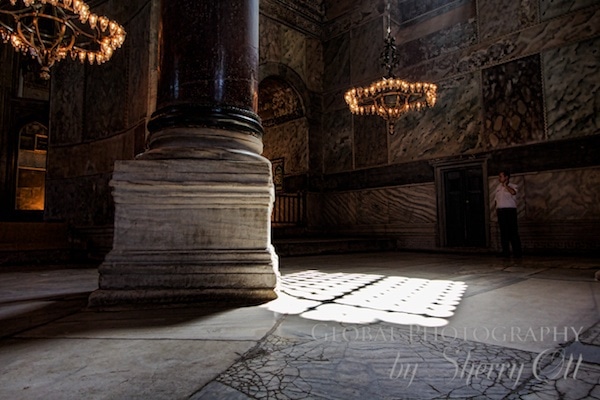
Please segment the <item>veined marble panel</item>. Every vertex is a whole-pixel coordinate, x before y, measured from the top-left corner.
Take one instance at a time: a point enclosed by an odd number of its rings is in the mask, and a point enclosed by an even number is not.
[[[600,130],[600,58],[598,50],[600,46],[600,37],[580,42],[567,46],[547,51],[542,54],[547,121],[547,131],[549,139],[559,139],[597,134]]]
[[[307,36],[298,31],[283,25],[266,17],[261,16],[259,27],[260,34],[259,43],[259,59],[261,64],[269,62],[280,63],[286,65],[296,72],[307,83]],[[315,50],[313,44],[310,51],[318,51],[319,49]],[[314,74],[314,68],[312,68],[310,73]],[[311,52],[311,57],[316,57]],[[317,80],[322,78],[317,75]]]
[[[329,11],[328,14],[327,23],[324,27],[324,38],[332,38],[349,31],[374,19],[379,19],[383,14],[385,10],[385,0],[376,0],[374,1],[350,1],[346,3],[342,2],[338,5],[334,6],[336,15],[329,16]]]
[[[50,145],[71,144],[82,142],[83,126],[84,88],[84,75],[85,67],[81,64],[77,62],[62,62],[52,67],[53,82],[68,82],[68,84],[51,85],[51,90],[50,115],[52,115],[52,124],[50,127]]]
[[[399,68],[404,68],[444,54],[450,53],[475,44],[477,40],[477,27],[475,19],[469,19],[469,21],[461,22],[446,29],[440,30],[420,38],[397,45],[400,56],[400,61]],[[399,44],[403,38],[401,36],[397,36]]]
[[[388,158],[388,135],[385,122],[379,116],[354,116],[354,150],[355,164],[357,168],[374,166],[387,164]]]
[[[390,137],[390,163],[396,163],[476,152],[482,150],[481,131],[479,74],[471,74],[439,83],[438,91],[439,95],[437,103],[433,108],[420,112],[408,113],[396,124],[395,135]]]
[[[460,7],[465,4],[473,2],[471,0],[396,0],[392,2],[391,13],[393,18],[402,23],[414,21],[420,18],[431,18],[439,15],[444,14],[453,9]]]
[[[306,81],[305,59],[306,55],[306,49],[305,36],[297,31],[284,26],[280,27],[280,39],[282,43],[281,47],[286,50],[282,55],[280,62],[284,63],[294,70]]]
[[[109,182],[111,178],[111,172],[85,177],[79,177],[71,179],[48,179],[46,186],[46,200],[45,217],[51,220],[59,220],[83,226],[112,224],[114,219],[114,209]]]
[[[347,91],[349,87],[345,87],[334,90],[330,92],[324,93],[323,98],[323,112],[330,112],[335,110],[346,109],[350,114],[347,104],[344,99],[345,92]]]
[[[355,212],[357,216],[357,223],[361,225],[380,225],[389,223],[390,215],[390,200],[382,190],[366,190],[357,192],[357,209]]]
[[[332,193],[322,198],[322,216],[325,228],[352,225],[356,225],[358,222],[358,218],[357,213],[359,201],[357,192],[345,192],[341,193]]]
[[[116,51],[109,62],[91,67],[86,69],[85,89],[86,99],[84,111],[85,123],[83,127],[85,140],[95,140],[104,138],[123,130],[127,123],[128,104],[131,100],[128,97],[129,72],[128,65],[129,54],[132,49],[130,43],[126,40],[122,48]],[[132,66],[134,74],[137,66]]]
[[[380,66],[380,54],[383,48],[385,35],[384,32],[384,24],[382,19],[375,19],[354,29],[351,34],[350,59],[351,67],[350,65],[351,81],[354,84],[363,82],[367,85],[369,80],[378,79],[387,72]]]
[[[580,11],[547,21],[508,35],[501,37],[494,41],[485,43],[441,56],[411,68],[407,68],[401,71],[401,76],[409,78],[418,77],[420,72],[427,71],[427,77],[436,81],[440,81],[449,77],[474,71],[540,52],[567,44],[592,38],[600,34],[600,7]]]
[[[522,0],[518,1],[510,0],[478,0],[478,15],[480,31],[480,39],[485,40],[522,29],[535,23],[538,19],[537,10],[537,0]]]
[[[540,221],[586,219],[600,219],[600,168],[556,171],[524,175],[524,182],[526,193],[526,216],[528,220]]]
[[[542,20],[546,20],[580,9],[596,4],[598,4],[598,0],[540,0],[540,16]]]
[[[324,42],[324,78],[324,90],[330,90],[343,87],[345,90],[350,83],[350,43],[349,34],[345,34],[328,41]]]
[[[259,60],[260,64],[267,62],[279,62],[282,57],[282,53],[280,37],[280,33],[281,25],[271,19],[266,17],[261,14],[259,21]]]
[[[484,115],[484,128],[487,142],[490,148],[495,148],[542,141],[545,137],[543,114],[543,94],[542,90],[540,58],[537,54],[494,67],[482,71]]]
[[[272,127],[265,128],[265,134],[263,138],[264,147],[263,156],[271,160],[280,158],[284,158],[284,175],[304,173],[308,171],[308,123],[306,118],[300,118],[295,120],[286,122]]]
[[[416,223],[433,223],[437,221],[436,197],[435,187],[433,183],[428,184],[403,186],[383,189],[379,191],[382,197],[386,198],[389,205],[389,219],[390,223],[405,223],[409,224]]]
[[[299,30],[308,34],[314,37],[321,37],[322,29],[322,20],[324,13],[322,9],[322,4],[309,4],[305,2],[294,2],[284,3],[277,0],[260,0],[260,13],[274,20],[280,21],[289,26],[294,26]]]
[[[324,142],[324,173],[330,173],[352,170],[352,152],[353,148],[352,123],[352,115],[347,109],[343,109],[327,114],[324,118],[324,132],[328,132]]]
[[[121,160],[132,159],[135,154],[135,128],[122,134],[113,136],[106,139],[78,145],[68,146],[59,146],[53,147],[49,153],[48,172],[49,177],[55,179],[77,177],[93,175],[112,171],[115,160]]]
[[[328,194],[323,201],[323,213],[325,224],[329,226],[342,226],[346,227],[360,225],[370,225],[369,229],[376,231],[385,226],[384,230],[399,224],[420,224],[435,223],[437,217],[435,188],[433,184],[428,184],[393,187],[379,189],[356,191]]]
[[[305,62],[305,82],[309,90],[320,92],[323,90],[323,72],[324,68],[323,55],[323,46],[320,40],[311,38],[306,38],[306,54],[304,62]]]

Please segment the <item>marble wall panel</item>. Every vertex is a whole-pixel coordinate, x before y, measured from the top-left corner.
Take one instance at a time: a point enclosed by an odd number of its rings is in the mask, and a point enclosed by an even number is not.
[[[403,186],[381,189],[381,196],[387,199],[389,206],[389,221],[392,223],[404,223],[408,224],[417,223],[432,223],[437,221],[436,196],[435,187],[433,183],[427,184]]]
[[[353,115],[346,109],[345,109],[326,114],[324,120],[324,131],[327,132],[324,142],[324,163],[323,168],[325,173],[332,173],[351,170],[353,167],[352,158],[353,140],[351,119]]]
[[[104,64],[86,67],[84,121],[83,129],[84,140],[95,140],[107,137],[123,129],[127,124],[128,105],[131,100],[128,97],[129,70],[128,65],[129,52],[131,48],[127,40],[122,48],[115,52],[110,61]],[[134,70],[139,66],[131,66],[133,73],[138,73]]]
[[[323,43],[324,59],[324,74],[323,79],[325,91],[329,91],[334,90],[340,87],[347,89],[350,83],[350,38],[349,34],[345,34],[327,41]]]
[[[281,60],[283,51],[281,47],[280,34],[280,25],[271,19],[261,14],[259,21],[259,63],[263,64],[267,62],[277,62]]]
[[[524,175],[524,184],[526,192],[526,212],[525,219],[533,221],[574,220],[580,219],[600,220],[600,168],[554,171]]]
[[[482,76],[484,115],[484,131],[490,148],[494,148],[525,144],[544,140],[545,136],[543,100],[540,59],[539,55],[534,55],[483,70]]]
[[[132,159],[135,154],[135,134],[129,131],[123,134],[110,137],[104,140],[100,140],[72,146],[57,146],[50,149],[48,156],[48,176],[54,179],[66,178],[73,177],[98,174],[112,171],[115,160]]]
[[[306,38],[306,45],[305,72],[306,77],[305,81],[308,89],[313,91],[320,92],[323,90],[323,72],[324,68],[323,55],[323,47],[321,41],[313,38]]]
[[[431,18],[445,13],[466,3],[472,3],[472,0],[392,0],[390,9],[391,9],[392,18],[401,23],[404,23],[414,21],[418,21],[424,16],[427,18]]]
[[[461,74],[472,72],[499,64],[504,63],[526,56],[575,42],[589,39],[600,35],[600,6],[582,10],[500,37],[491,42],[486,42],[457,51],[446,54],[413,67],[407,68],[402,71],[402,76],[409,79],[419,78],[419,74],[426,70],[428,78],[439,81]]]
[[[519,1],[509,0],[478,0],[478,15],[480,31],[480,38],[483,42],[490,38],[501,36],[508,33],[517,31],[534,23],[539,19],[537,13],[538,9],[536,0],[523,0]],[[499,18],[500,14],[503,17]]]
[[[449,53],[456,51],[461,48],[467,47],[475,44],[477,40],[477,27],[475,18],[471,18],[470,20],[456,24],[446,29],[439,30],[423,37],[407,42],[398,45],[398,51],[400,55],[400,63],[398,67],[400,69]],[[402,38],[398,37],[399,44]]]
[[[388,135],[385,122],[377,116],[354,116],[354,150],[355,164],[356,168],[368,167],[387,164],[388,160]]]
[[[389,223],[389,199],[385,196],[385,192],[381,190],[369,190],[367,191],[360,191],[356,193],[357,201],[357,208],[356,212],[357,218],[357,224],[362,225],[380,225]]]
[[[265,128],[265,134],[263,138],[264,147],[263,156],[271,160],[284,158],[284,175],[297,174],[308,172],[308,122],[306,118],[295,119],[272,127]]]
[[[360,83],[367,84],[373,80],[378,79],[387,72],[380,66],[380,54],[383,49],[385,35],[384,30],[384,24],[382,19],[376,19],[354,29],[351,34],[350,61],[351,83],[356,84]]]
[[[323,98],[323,112],[327,113],[336,110],[344,109],[350,112],[347,104],[344,99],[345,92],[349,89],[349,85],[348,87],[342,88],[329,92],[324,93]]]
[[[379,189],[329,193],[321,199],[323,221],[328,228],[344,227],[346,229],[360,229],[359,226],[368,226],[370,231],[379,231],[383,232],[389,229],[396,229],[400,226],[417,226],[433,224],[436,220],[436,198],[435,189],[433,183],[394,187]]]
[[[324,229],[342,226],[350,226],[358,224],[358,218],[357,213],[359,201],[358,200],[358,192],[344,192],[340,193],[332,193],[322,198],[322,219],[324,223]]]
[[[351,5],[347,7],[338,15],[333,18],[328,18],[324,27],[324,38],[327,39],[335,37],[362,25],[374,19],[380,19],[385,10],[385,0],[375,0],[371,1],[353,1]]]
[[[108,183],[112,176],[111,172],[85,177],[80,177],[69,179],[49,180],[46,190],[46,201],[45,218],[49,220],[61,220],[79,226],[112,224],[114,217],[114,205]]]
[[[283,26],[280,29],[280,39],[282,43],[283,52],[281,62],[291,68],[302,77],[305,82],[306,82],[305,56],[306,52],[305,36],[293,29]]]
[[[598,134],[600,130],[600,58],[599,54],[600,44],[600,38],[595,38],[544,52],[542,56],[547,120],[547,136],[551,140]]]
[[[511,177],[511,182],[518,186],[518,213],[519,221],[523,223],[539,223],[574,220],[587,220],[591,221],[600,219],[600,168],[587,168],[585,169],[561,170],[515,175]],[[497,219],[495,212],[494,193],[499,184],[496,176],[489,178],[490,220],[496,223]]]
[[[296,27],[298,31],[301,31],[313,37],[318,38],[322,36],[322,20],[324,16],[323,5],[321,4],[309,3],[300,1],[288,2],[283,2],[279,0],[260,0],[260,14],[281,22],[283,25]]]
[[[396,124],[395,135],[390,137],[390,163],[397,163],[477,152],[482,150],[481,131],[481,118],[479,74],[470,74],[453,79],[439,82],[438,90],[439,94],[437,103],[433,108],[420,112],[408,113]]]
[[[540,0],[539,9],[540,7],[540,14],[541,20],[547,20],[571,12],[575,10],[581,9],[591,5],[597,4],[599,0]]]
[[[51,85],[51,92],[50,115],[52,115],[52,123],[50,127],[50,146],[58,145],[78,143],[83,140],[83,113],[84,97],[85,93],[84,88],[84,75],[85,67],[77,62],[62,62],[54,66],[52,72],[54,82],[68,82],[68,84],[57,84]]]

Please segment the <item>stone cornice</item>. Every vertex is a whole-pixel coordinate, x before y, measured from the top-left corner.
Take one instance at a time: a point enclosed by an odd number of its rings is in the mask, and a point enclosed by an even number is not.
[[[280,22],[286,25],[291,26],[300,31],[316,38],[320,39],[322,35],[324,14],[322,4],[322,0],[306,0],[289,2],[278,0],[260,0],[260,13],[265,16]]]

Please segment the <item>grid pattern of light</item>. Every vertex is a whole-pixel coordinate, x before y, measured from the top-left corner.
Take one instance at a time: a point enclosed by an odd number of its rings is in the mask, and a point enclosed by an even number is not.
[[[290,314],[298,314],[307,319],[323,321],[335,321],[349,323],[370,323],[380,321],[409,325],[442,326],[448,324],[446,319],[453,315],[467,287],[464,282],[366,274],[348,273],[329,273],[313,270],[309,270],[282,276],[280,283],[280,299],[269,306],[275,311]]]

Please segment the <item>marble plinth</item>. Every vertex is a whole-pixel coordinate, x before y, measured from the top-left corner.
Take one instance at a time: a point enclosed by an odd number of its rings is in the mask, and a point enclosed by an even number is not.
[[[255,303],[274,299],[278,272],[278,260],[270,241],[270,218],[274,196],[269,160],[245,151],[197,151],[179,159],[144,159],[117,162],[111,183],[115,204],[115,229],[112,249],[99,269],[99,289],[92,293],[88,305],[95,307],[147,304],[173,304],[206,301],[231,301],[237,303]]]

